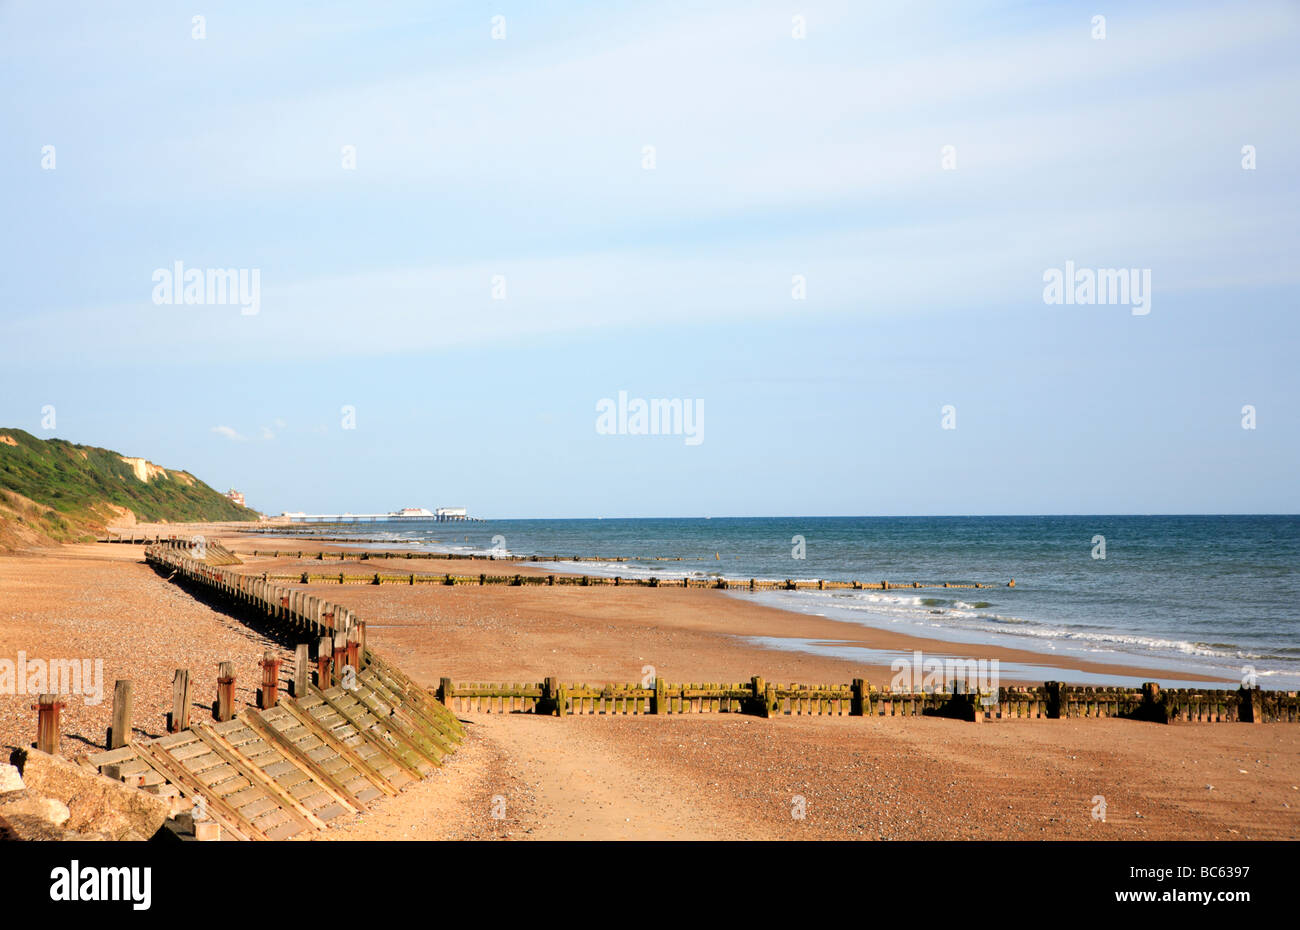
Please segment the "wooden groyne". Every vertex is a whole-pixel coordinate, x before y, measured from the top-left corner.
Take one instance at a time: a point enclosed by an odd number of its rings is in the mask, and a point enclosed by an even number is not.
[[[721,577],[665,579],[659,578],[557,574],[538,575],[508,574],[396,573],[301,572],[297,573],[264,573],[260,576],[266,580],[302,584],[399,584],[406,585],[429,584],[450,586],[461,585],[554,586],[627,586],[657,588],[683,588],[763,591],[782,590],[889,590],[938,588],[953,589],[989,589],[995,585],[978,582],[865,582],[853,581],[730,579]]]
[[[82,757],[82,764],[158,795],[184,800],[183,808],[197,824],[196,809],[220,827],[217,839],[286,839],[327,827],[339,817],[366,811],[374,800],[394,795],[411,783],[428,776],[460,738],[459,724],[450,715],[426,714],[432,703],[401,692],[402,686],[383,668],[370,664],[351,686],[309,687],[303,693],[264,709],[247,709],[226,721],[200,722],[177,733]]]
[[[79,757],[80,764],[172,801],[174,812],[187,819],[196,838],[285,839],[324,829],[339,818],[366,810],[371,803],[431,774],[464,736],[461,724],[446,706],[365,645],[365,624],[349,609],[195,558],[190,541],[162,540],[146,549],[146,560],[157,569],[226,601],[232,612],[251,614],[296,646],[288,697],[281,697],[280,661],[267,653],[258,708],[233,708],[233,674],[224,662],[218,678],[212,722],[189,722],[192,688],[190,670],[177,669],[169,736],[130,742],[130,682],[119,682],[114,705],[114,732],[108,750]],[[46,751],[58,752],[57,699],[40,711]],[[202,549],[207,559],[223,563],[228,551],[209,544]]]
[[[154,545],[159,544],[171,538],[160,534],[147,534],[132,532],[111,532],[102,537],[98,537],[96,541],[102,543],[112,543],[142,545]]]
[[[571,585],[590,586],[599,585],[764,590],[879,590],[936,588],[975,589],[1015,586],[1014,579],[1006,583],[913,581],[909,582],[873,581],[741,579],[718,577],[672,579],[668,578],[565,574],[532,575],[514,574],[485,574],[473,575],[383,572],[361,575],[332,572],[308,572],[304,573],[262,573],[265,580],[294,583],[389,584]],[[485,561],[510,563],[583,562],[604,563],[713,561],[704,557],[503,556],[490,554],[370,551],[314,551],[299,549],[255,550],[252,557],[322,561],[359,562],[403,560],[444,561]],[[179,537],[146,537],[126,536],[99,541],[144,544],[190,545]],[[241,560],[219,543],[207,544],[227,554],[234,565]]]
[[[768,718],[784,716],[945,716],[974,721],[1005,719],[1059,719],[1113,717],[1156,722],[1300,722],[1300,700],[1295,693],[1242,688],[1235,690],[1163,689],[1156,683],[1145,683],[1136,689],[1071,686],[1047,681],[1040,687],[1003,687],[983,693],[966,690],[960,682],[950,682],[946,690],[900,692],[876,688],[861,678],[847,684],[772,684],[755,675],[748,683],[669,683],[658,677],[651,685],[563,683],[551,677],[540,683],[512,684],[455,682],[442,678],[437,697],[452,710],[464,712],[535,714],[557,716],[601,714],[612,715],[739,713]]]
[[[252,555],[277,558],[286,557],[347,560],[390,559],[398,558],[430,560],[475,560],[517,562],[602,562],[617,563],[640,562],[691,562],[720,561],[714,556],[661,556],[651,557],[625,556],[503,555],[490,553],[446,553],[440,552],[379,550],[316,552],[299,549],[254,550]],[[337,542],[355,545],[358,541],[355,537],[319,537],[314,535],[309,538],[314,542]]]
[[[242,564],[242,560],[218,540],[207,541],[204,537],[197,535],[185,538],[172,535],[164,536],[160,534],[145,535],[127,534],[114,534],[98,538],[95,542],[152,546],[159,545],[186,548],[191,551],[202,549],[204,553],[200,560],[212,565],[223,565]]]
[[[278,550],[254,550],[253,554],[274,557],[291,557],[296,552],[298,558],[338,558],[342,556],[363,559],[381,559],[396,558],[444,560],[476,560],[543,563],[548,562],[600,562],[617,563],[640,562],[714,562],[721,561],[717,555],[711,556],[613,556],[549,555],[504,555],[489,553],[445,553],[441,552],[369,550],[358,552],[352,551],[345,554],[337,551],[327,553],[288,549]],[[306,538],[313,542],[333,542],[356,545],[359,540],[355,537],[338,537],[318,536],[314,534]],[[239,530],[243,535],[249,531]]]

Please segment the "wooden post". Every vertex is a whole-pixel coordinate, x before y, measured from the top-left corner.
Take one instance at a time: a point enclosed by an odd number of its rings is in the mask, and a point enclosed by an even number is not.
[[[331,685],[331,675],[330,671],[333,653],[332,637],[327,635],[321,637],[318,644],[317,661],[317,687],[323,690],[328,689]]]
[[[131,680],[117,680],[115,684],[112,719],[109,731],[107,748],[111,750],[120,748],[130,742],[131,725],[133,706],[133,685]]]
[[[654,695],[652,707],[652,713],[656,715],[667,714],[669,710],[667,705],[666,684],[662,677],[656,677],[654,681]]]
[[[866,700],[865,694],[866,690],[866,685],[864,679],[858,678],[854,678],[851,684],[851,697],[850,716],[866,716],[865,704]]]
[[[451,705],[451,700],[454,696],[454,685],[451,678],[443,677],[440,681],[437,697],[442,704],[450,709]]]
[[[1253,688],[1239,688],[1239,696],[1238,721],[1250,723],[1264,723],[1264,715],[1262,697],[1260,690],[1257,686]]]
[[[1048,719],[1059,719],[1063,716],[1062,687],[1060,681],[1048,681],[1043,684],[1046,692],[1046,705],[1044,709],[1044,717]],[[1146,687],[1144,684],[1144,693]]]
[[[42,693],[38,695],[38,704],[30,706],[38,712],[36,748],[44,753],[58,755],[60,747],[60,712],[66,705],[60,701],[57,694]]]
[[[346,634],[340,631],[335,631],[332,643],[333,657],[333,684],[340,686],[343,682],[344,670],[347,663],[347,647]]]
[[[190,728],[190,711],[192,694],[191,687],[191,677],[189,669],[175,669],[173,683],[173,708],[169,716],[168,725],[168,732],[175,733]]]
[[[305,643],[300,643],[295,646],[295,656],[294,677],[292,685],[294,698],[301,698],[307,694],[310,679],[309,662],[309,645]]]
[[[355,671],[359,672],[360,668],[360,649],[358,633],[355,627],[351,627],[346,634],[346,663]]]
[[[1162,697],[1159,684],[1155,682],[1143,682],[1142,687],[1142,702],[1134,713],[1136,719],[1154,722],[1168,723],[1169,717],[1169,709]]]
[[[281,660],[272,652],[267,650],[259,664],[262,670],[262,687],[259,694],[259,708],[264,710],[275,707],[278,702],[278,688]]]
[[[770,717],[767,701],[765,680],[760,676],[753,676],[751,680],[752,702],[751,712],[762,717]]]
[[[549,676],[545,679],[543,688],[545,705],[554,708],[556,716],[562,717],[566,715],[564,703],[565,697],[562,692],[562,688],[555,676]]]
[[[219,664],[219,672],[215,718],[219,723],[228,721],[233,717],[234,694],[234,683],[235,679],[233,662],[226,661]]]
[[[358,662],[365,662],[365,658],[367,647],[367,633],[365,621],[357,621],[355,627],[359,651]]]

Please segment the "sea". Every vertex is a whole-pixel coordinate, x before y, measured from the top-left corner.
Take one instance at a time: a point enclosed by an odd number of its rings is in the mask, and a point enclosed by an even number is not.
[[[442,523],[415,521],[292,527],[285,535],[330,536],[364,546],[475,554],[562,556],[554,570],[628,577],[766,579],[981,583],[989,587],[956,589],[729,592],[735,597],[854,624],[963,644],[983,644],[1030,650],[1051,657],[1038,665],[1002,663],[1003,679],[1064,680],[1084,684],[1137,685],[1132,679],[1080,670],[1079,660],[1160,669],[1165,687],[1212,685],[1231,688],[1243,681],[1268,689],[1300,689],[1300,516],[1120,516],[833,517],[494,520]],[[899,654],[828,641],[768,636],[754,641],[764,646],[888,663]],[[570,561],[576,556],[630,561]]]

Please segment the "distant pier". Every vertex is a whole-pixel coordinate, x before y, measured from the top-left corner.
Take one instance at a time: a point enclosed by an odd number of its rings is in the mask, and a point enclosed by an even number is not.
[[[436,511],[414,510],[373,514],[322,514],[282,513],[279,518],[291,523],[312,524],[336,524],[390,522],[396,521],[413,522],[483,522],[479,519],[468,516],[464,508],[440,508]]]

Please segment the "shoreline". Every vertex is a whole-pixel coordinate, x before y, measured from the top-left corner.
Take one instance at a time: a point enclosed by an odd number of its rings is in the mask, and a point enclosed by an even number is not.
[[[314,839],[1253,839],[1295,839],[1296,726],[1288,723],[1253,725],[1175,723],[1165,726],[1124,719],[992,720],[980,725],[939,717],[789,717],[766,720],[739,714],[544,717],[460,711],[467,740],[433,777]],[[367,624],[371,644],[427,688],[444,675],[459,680],[529,681],[537,673],[588,681],[636,679],[650,662],[670,680],[742,680],[758,672],[772,681],[836,681],[861,665],[744,644],[735,633],[790,622],[838,627],[841,623],[747,604],[720,591],[623,588],[312,584],[309,592],[354,609]],[[262,638],[142,564],[143,547],[89,544],[0,558],[0,588],[7,615],[0,627],[0,647],[26,648],[32,655],[104,655],[104,681],[131,677],[137,681],[137,734],[157,735],[170,698],[169,669],[189,664],[200,676],[198,700],[210,698],[217,660],[236,659],[239,703],[252,703]],[[71,751],[101,746],[112,702],[89,708],[75,700],[65,713],[65,738]],[[35,729],[28,697],[0,697],[0,726],[11,745],[24,745]],[[1104,824],[1091,817],[1090,799],[1100,792],[1114,803]],[[807,797],[809,816],[800,822],[790,818],[790,797]],[[276,568],[276,560],[258,558],[241,569],[254,576]],[[508,814],[498,821],[486,813],[503,798]]]
[[[734,649],[757,650],[771,657],[790,653],[800,642],[813,644],[816,648],[799,653],[815,661],[813,666],[844,675],[865,669],[868,680],[879,686],[891,680],[891,661],[921,651],[928,658],[954,658],[1011,664],[1020,674],[1000,675],[1000,684],[1037,686],[1047,679],[1082,685],[1118,683],[1135,686],[1144,681],[1156,681],[1167,687],[1235,684],[1234,679],[1224,676],[1191,674],[1134,661],[1091,660],[1075,656],[982,642],[975,643],[907,633],[759,603],[745,590],[619,587],[553,588],[553,593],[579,591],[589,593],[618,591],[623,598],[635,591],[669,602],[672,614],[691,608],[675,598],[679,595],[700,599],[703,605],[696,613],[726,617],[723,625],[700,617],[688,626],[697,632],[732,636]],[[417,575],[480,574],[484,562],[450,558],[405,565]],[[212,527],[214,531],[237,534],[225,540],[231,549],[243,556],[265,551],[266,534],[239,534],[237,526]],[[513,573],[538,577],[548,574],[582,574],[547,563],[531,562],[526,558],[495,560]],[[335,541],[328,543],[312,539],[313,551],[377,554],[387,551],[404,554],[406,549]],[[295,558],[259,556],[254,564],[274,566],[263,571],[287,571],[305,564]],[[358,571],[356,562],[343,562],[339,568],[347,574],[369,574]],[[862,653],[862,658],[828,655],[828,649]],[[760,644],[763,639],[784,641],[785,647]],[[753,628],[739,631],[734,625],[748,622]],[[383,559],[369,569],[382,571]],[[654,612],[654,605],[647,606],[646,614]]]

